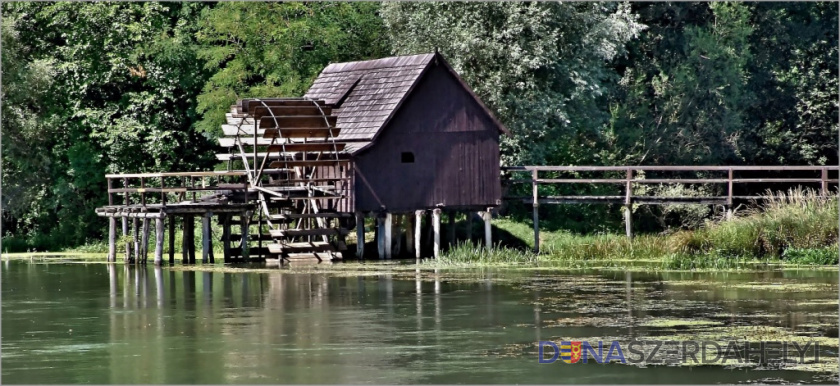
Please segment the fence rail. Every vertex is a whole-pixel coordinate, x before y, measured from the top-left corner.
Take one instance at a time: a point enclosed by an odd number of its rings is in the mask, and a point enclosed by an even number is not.
[[[717,204],[726,206],[727,219],[731,217],[734,200],[757,200],[763,197],[754,195],[734,195],[734,186],[759,183],[798,184],[813,184],[815,188],[819,187],[822,196],[830,195],[829,184],[839,184],[837,174],[840,170],[839,166],[512,166],[500,168],[506,173],[505,185],[531,184],[531,196],[505,196],[506,200],[519,200],[533,206],[534,244],[534,251],[539,253],[539,216],[538,209],[541,204],[616,203],[625,205],[625,230],[628,237],[632,237],[632,217],[631,205],[636,204],[658,205],[669,204]],[[725,184],[726,195],[708,196],[684,196],[680,197],[666,196],[633,195],[633,186],[646,184]],[[563,184],[600,184],[624,186],[624,195],[587,195],[541,196],[539,192],[539,185],[560,185]],[[726,173],[725,176],[681,178],[644,178],[644,172],[693,172]],[[583,178],[574,174],[591,172],[611,173],[623,172],[625,178]],[[796,177],[761,176],[759,175],[780,172],[798,172]],[[546,178],[541,178],[539,173],[570,174],[574,176],[553,176]],[[530,174],[529,178],[509,178],[512,174]],[[735,173],[747,173],[755,175],[736,178]],[[819,173],[819,176],[801,176],[810,172]],[[829,172],[835,172],[833,178],[829,178]]]
[[[115,205],[115,194],[121,194],[123,198],[122,203],[116,204],[127,206],[135,204],[147,205],[147,198],[154,197],[158,204],[164,206],[173,199],[184,200],[190,192],[194,201],[203,196],[221,191],[239,190],[247,191],[248,187],[247,175],[246,171],[221,171],[217,172],[150,173],[118,174],[107,174],[106,178],[108,186],[108,198],[109,206]],[[115,182],[120,183],[121,187],[115,187]]]

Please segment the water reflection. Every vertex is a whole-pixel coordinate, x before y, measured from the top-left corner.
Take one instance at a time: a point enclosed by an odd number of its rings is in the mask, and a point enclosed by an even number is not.
[[[26,263],[14,263],[3,272],[3,382],[40,383],[402,383],[457,382],[554,383],[561,381],[588,383],[661,382],[741,382],[773,376],[793,381],[814,379],[812,374],[789,372],[733,372],[725,369],[639,368],[618,365],[594,366],[537,365],[535,342],[567,336],[611,336],[622,333],[632,338],[651,332],[643,323],[654,318],[709,318],[716,314],[735,323],[746,323],[749,313],[762,313],[782,326],[814,332],[803,327],[836,317],[836,303],[810,306],[800,299],[818,303],[836,298],[836,277],[807,273],[797,277],[786,273],[726,276],[720,283],[812,283],[829,286],[818,291],[770,291],[767,286],[755,288],[701,283],[711,278],[694,275],[677,276],[621,273],[593,275],[544,273],[516,278],[490,270],[463,273],[467,281],[438,270],[422,270],[418,264],[412,272],[353,277],[336,277],[315,273],[288,274],[283,272],[254,274],[178,271],[156,267],[108,265],[55,265],[39,270]]]

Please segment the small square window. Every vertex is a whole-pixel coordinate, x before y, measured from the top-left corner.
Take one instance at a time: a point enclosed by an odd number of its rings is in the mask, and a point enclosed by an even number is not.
[[[402,152],[401,155],[401,162],[404,163],[414,163],[415,161],[414,154],[411,152]]]

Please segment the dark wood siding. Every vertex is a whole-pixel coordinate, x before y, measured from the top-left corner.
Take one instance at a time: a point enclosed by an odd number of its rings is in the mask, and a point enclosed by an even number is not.
[[[449,71],[439,65],[433,65],[422,78],[371,147],[355,155],[355,165],[367,181],[367,185],[357,173],[354,186],[356,210],[372,211],[384,206],[391,212],[433,208],[439,205],[451,208],[476,209],[498,205],[501,195],[499,164],[499,128]],[[413,152],[414,163],[402,163],[402,152]]]

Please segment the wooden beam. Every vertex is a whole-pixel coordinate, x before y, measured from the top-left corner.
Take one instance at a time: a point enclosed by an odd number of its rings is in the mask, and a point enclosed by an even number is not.
[[[357,240],[356,257],[361,260],[364,259],[365,230],[365,223],[364,225],[365,216],[363,212],[359,211],[355,212],[356,222],[356,236]]]
[[[159,218],[155,220],[155,235],[156,243],[155,241],[154,264],[159,267],[162,263],[163,257],[164,231],[163,218]]]
[[[259,128],[267,129],[274,128],[302,128],[325,129],[335,127],[337,120],[337,116],[310,115],[308,116],[279,116],[271,117],[269,116],[260,118],[259,123]]]
[[[338,136],[340,132],[340,128],[311,128],[289,127],[290,128],[272,129],[266,129],[263,135],[263,138],[272,138],[276,137],[285,138],[319,138],[323,139],[330,138],[334,138]]]

